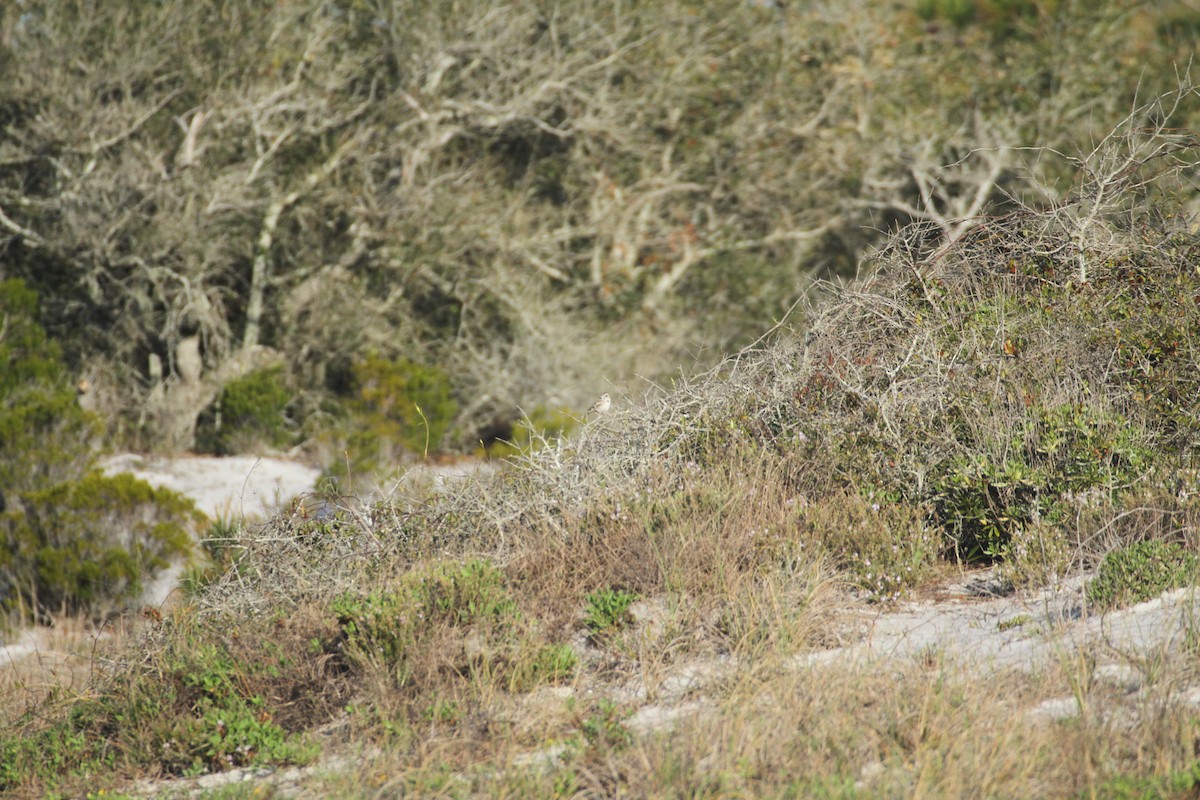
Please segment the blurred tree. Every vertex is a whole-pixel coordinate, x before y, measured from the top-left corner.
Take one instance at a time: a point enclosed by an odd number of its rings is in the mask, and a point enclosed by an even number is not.
[[[87,356],[113,388],[110,409],[144,442],[190,447],[197,415],[231,380],[284,363],[296,385],[315,396],[327,393],[331,364],[373,353],[437,364],[452,376],[464,443],[499,416],[516,420],[521,405],[586,403],[603,375],[664,374],[695,348],[729,349],[759,334],[820,276],[851,273],[884,229],[914,221],[928,225],[930,247],[958,238],[1012,194],[1052,203],[1070,184],[1070,155],[1122,116],[1135,92],[1163,89],[1186,46],[1178,11],[1129,2],[999,2],[901,7],[865,1],[791,4],[782,12],[735,1],[656,0],[650,3],[348,0],[86,3],[81,0],[29,0],[0,10],[0,256],[5,274],[24,277],[46,298],[46,322],[73,362]],[[1047,147],[1028,160],[1022,147]]]

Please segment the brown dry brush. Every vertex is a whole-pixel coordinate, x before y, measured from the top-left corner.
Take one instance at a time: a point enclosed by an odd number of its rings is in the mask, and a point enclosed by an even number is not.
[[[561,566],[539,574],[572,575],[572,586],[622,584],[650,593],[666,585],[662,560],[645,552],[644,530],[671,526],[673,514],[699,525],[711,512],[697,496],[725,491],[735,506],[751,482],[763,493],[739,512],[767,519],[764,529],[795,529],[790,503],[856,494],[926,510],[950,535],[947,474],[978,482],[979,500],[1002,526],[1007,505],[1024,503],[1031,518],[1009,519],[1005,536],[1032,522],[1046,508],[1022,495],[1057,494],[1054,500],[1118,493],[1165,470],[1194,489],[1195,478],[1177,468],[1192,465],[1200,423],[1191,401],[1197,394],[1200,283],[1193,268],[1200,243],[1169,205],[1198,151],[1192,138],[1166,127],[1173,104],[1195,95],[1187,89],[1138,109],[1079,164],[1080,185],[1068,200],[987,219],[947,245],[921,226],[900,231],[865,263],[869,277],[852,286],[827,285],[803,313],[803,336],[784,326],[701,376],[680,379],[670,388],[652,385],[566,440],[549,441],[510,468],[484,472],[425,502],[403,508],[346,503],[337,534],[317,539],[296,515],[283,515],[251,541],[243,571],[229,574],[210,600],[216,609],[243,597],[322,595],[357,584],[366,570],[379,575],[440,554],[477,554],[531,565],[555,555]],[[721,532],[722,557],[741,564],[740,549],[762,546]],[[963,555],[975,544],[959,531],[944,546]],[[678,556],[699,557],[681,528]],[[1015,465],[1035,475],[1031,479],[1003,472]],[[1018,488],[1000,485],[1007,474]]]

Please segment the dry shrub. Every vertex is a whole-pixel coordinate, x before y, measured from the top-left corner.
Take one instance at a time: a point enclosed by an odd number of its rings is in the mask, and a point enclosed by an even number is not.
[[[781,333],[668,390],[650,385],[642,397],[618,398],[612,413],[521,457],[512,469],[478,475],[415,507],[345,505],[339,520],[306,527],[292,515],[250,541],[244,566],[212,596],[214,603],[250,603],[311,593],[326,597],[365,576],[402,575],[416,559],[437,555],[485,555],[506,567],[553,625],[566,626],[587,592],[606,588],[677,596],[702,628],[720,618],[720,601],[817,536],[843,567],[857,562],[871,590],[890,595],[927,560],[929,525],[950,537],[952,556],[971,559],[1022,559],[1038,524],[1066,526],[1080,497],[1118,498],[1150,473],[1150,459],[1190,460],[1189,442],[1200,426],[1186,399],[1200,392],[1190,341],[1200,340],[1200,308],[1184,299],[1200,293],[1192,265],[1200,244],[1176,219],[1160,213],[1190,142],[1166,127],[1172,100],[1141,107],[1080,166],[1080,189],[1063,203],[992,218],[935,249],[920,227],[900,233],[867,263],[872,274],[856,287],[826,287],[821,303],[808,310],[804,337]],[[1168,324],[1138,323],[1137,311],[1145,306],[1169,310]],[[866,559],[885,561],[884,579],[866,569]],[[812,505],[799,525],[793,504],[802,498]],[[853,538],[835,529],[841,524],[861,526]]]
[[[830,587],[819,555],[797,538],[791,495],[782,462],[768,453],[731,453],[727,462],[711,470],[689,465],[678,471],[652,470],[638,479],[636,491],[611,491],[556,521],[524,536],[516,548],[511,568],[547,615],[574,616],[584,595],[597,589],[623,588],[643,597],[665,597],[679,609],[675,622],[684,629],[715,637],[715,646],[724,650],[753,642],[789,643],[796,647],[812,641]]]
[[[1181,495],[1153,483],[1113,500],[1093,497],[1080,503],[1067,527],[1079,546],[1087,564],[1092,566],[1105,552],[1136,542],[1157,539],[1179,542],[1194,550],[1200,550],[1200,497],[1193,495]]]

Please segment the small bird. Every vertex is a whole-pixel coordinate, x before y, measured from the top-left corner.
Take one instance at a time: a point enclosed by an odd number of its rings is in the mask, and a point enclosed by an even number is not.
[[[611,397],[607,392],[602,394],[599,398],[591,407],[588,412],[590,414],[605,414],[611,407]]]

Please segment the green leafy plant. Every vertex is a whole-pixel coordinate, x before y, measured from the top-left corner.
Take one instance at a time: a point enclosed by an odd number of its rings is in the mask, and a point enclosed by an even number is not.
[[[152,765],[169,775],[198,774],[257,763],[296,764],[312,761],[319,749],[305,737],[287,730],[275,720],[278,707],[270,704],[268,685],[282,686],[301,669],[287,658],[280,658],[270,642],[253,652],[236,654],[225,645],[184,636],[173,639],[165,650],[155,653],[151,669],[135,670],[94,686],[92,692],[71,703],[68,712],[50,725],[22,726],[22,730],[0,733],[0,793],[40,784],[45,787],[77,785],[86,778],[94,786],[95,776]]]
[[[316,745],[290,735],[272,721],[260,697],[237,698],[221,704],[208,704],[196,727],[196,755],[203,764],[219,768],[241,766],[259,763],[306,763],[314,758],[320,750]]]
[[[282,366],[252,372],[225,385],[217,399],[198,419],[196,431],[196,450],[222,455],[243,452],[262,445],[272,448],[284,447],[292,440],[291,425],[287,415],[287,408],[292,394],[284,382]]]
[[[232,516],[218,516],[208,527],[199,542],[206,558],[197,560],[185,571],[180,583],[184,590],[191,594],[198,594],[206,587],[223,575],[225,571],[236,564],[236,555],[239,551],[238,540],[244,531],[245,523],[236,521]]]
[[[99,420],[79,407],[73,382],[69,380],[58,343],[49,337],[38,321],[38,297],[20,279],[0,280],[0,458],[0,489],[11,498],[22,493],[44,488],[84,473],[94,464],[95,455],[92,441],[100,432]]]
[[[976,448],[975,454],[954,456],[933,483],[933,496],[938,520],[950,535],[960,554],[968,559],[1001,559],[1007,555],[1014,533],[1038,517],[1054,518],[1059,510],[1058,502],[1068,493],[1098,488],[1112,493],[1131,481],[1151,456],[1146,444],[1122,417],[1080,404],[1065,404],[1048,408],[1036,408],[1007,442]]]
[[[588,747],[602,751],[619,751],[629,746],[633,741],[633,734],[624,724],[624,719],[630,715],[622,711],[618,703],[609,699],[601,699],[592,709],[592,713],[582,720],[579,727]]]
[[[0,564],[6,577],[0,580],[0,607],[33,611],[73,610],[100,613],[109,606],[134,600],[150,578],[176,560],[188,560],[194,551],[194,538],[206,520],[189,499],[169,490],[155,488],[127,473],[108,476],[93,471],[80,479],[27,494],[23,500],[24,510],[0,515],[0,533],[9,545],[0,552]]]
[[[373,592],[365,596],[345,595],[334,600],[332,607],[352,651],[393,664],[400,684],[407,683],[406,663],[416,647],[440,626],[463,627],[477,624],[510,625],[519,618],[517,607],[508,594],[501,574],[486,561],[470,561],[461,565],[437,565],[422,573],[407,576],[398,589]]]
[[[405,359],[390,360],[379,357],[369,357],[354,367],[354,393],[352,405],[371,434],[397,442],[413,453],[425,454],[439,447],[458,409],[452,397],[451,382],[444,371]]]
[[[525,647],[525,657],[517,662],[514,667],[509,687],[511,691],[526,691],[540,685],[557,683],[572,676],[580,663],[578,657],[571,645],[564,643],[551,643],[540,646],[530,644]]]
[[[626,626],[631,620],[630,607],[637,599],[637,594],[623,589],[605,588],[588,593],[585,598],[587,605],[585,612],[585,625],[594,634],[610,633]]]
[[[371,476],[397,467],[414,456],[425,457],[440,450],[458,410],[457,404],[453,398],[451,381],[444,371],[405,359],[391,360],[372,355],[347,370],[343,390],[345,396],[339,432],[328,434],[340,438],[337,449],[341,456],[327,467],[319,483],[345,489],[343,482],[348,478]]]
[[[542,406],[538,406],[526,416],[514,423],[510,438],[498,438],[480,449],[481,454],[494,458],[512,457],[530,453],[544,446],[555,442],[570,434],[578,424],[577,419],[565,410],[549,410]]]
[[[1099,800],[1148,800],[1162,798],[1187,798],[1194,797],[1200,789],[1200,760],[1185,767],[1172,770],[1167,775],[1140,776],[1134,775],[1122,775],[1111,778],[1100,785],[1093,791],[1081,793],[1080,798],[1095,798]]]
[[[975,18],[975,5],[974,0],[918,0],[916,8],[918,15],[925,20],[943,19],[959,26],[965,25]]]
[[[1032,616],[1028,614],[1019,614],[1012,617],[997,622],[997,631],[1004,632],[1024,625],[1032,621]]]
[[[1168,590],[1185,586],[1195,580],[1200,559],[1178,543],[1160,540],[1150,540],[1136,543],[1111,551],[1102,560],[1096,576],[1087,584],[1086,595],[1089,602],[1098,608],[1111,609],[1146,601]]]
[[[1032,24],[1040,14],[1054,13],[1056,4],[1029,0],[917,0],[916,11],[920,18],[927,21],[946,21],[959,28],[976,23],[986,31],[1001,39],[1019,33],[1023,27]]]

